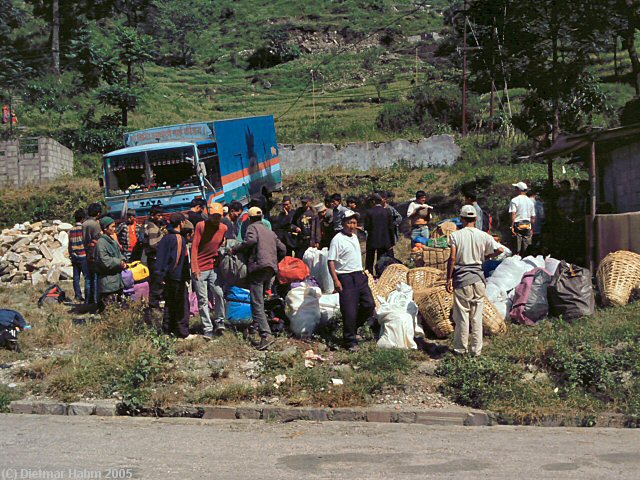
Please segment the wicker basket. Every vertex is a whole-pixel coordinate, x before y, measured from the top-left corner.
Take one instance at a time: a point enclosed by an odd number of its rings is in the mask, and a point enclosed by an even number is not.
[[[393,264],[385,268],[377,283],[378,293],[386,298],[390,293],[394,291],[399,284],[407,282],[407,272],[410,270],[404,264]]]
[[[444,275],[441,270],[429,267],[420,267],[411,269],[407,273],[407,282],[412,288],[414,292],[434,287],[437,283],[445,281]]]
[[[454,326],[451,320],[451,313],[453,305],[453,294],[446,292],[445,286],[440,286],[417,292],[414,298],[418,306],[419,311],[425,322],[438,338],[447,338],[454,330]]]
[[[380,306],[380,302],[378,296],[380,295],[378,291],[377,285],[374,278],[369,271],[365,271],[366,276],[367,274],[368,281],[368,285],[372,293],[374,300],[375,303],[375,307],[377,310]]]
[[[446,273],[447,266],[451,251],[450,248],[437,248],[427,247],[423,249],[422,256],[422,265],[420,266],[435,268],[440,270]]]
[[[482,321],[483,325],[483,331],[485,335],[500,335],[506,333],[508,328],[505,320],[488,298],[485,298]]]
[[[626,305],[629,301],[633,290],[637,288],[640,283],[640,255],[627,251],[617,251],[607,255],[601,262],[597,272],[597,279],[598,287],[602,297],[602,301],[604,305],[618,306]]]
[[[453,232],[457,231],[457,225],[453,222],[443,222],[439,227],[437,231],[441,232],[439,236],[444,236],[448,239]]]

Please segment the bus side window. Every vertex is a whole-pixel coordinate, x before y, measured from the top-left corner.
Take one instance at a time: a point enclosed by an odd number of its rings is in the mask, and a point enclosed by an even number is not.
[[[217,191],[222,189],[221,170],[220,172],[219,158],[217,152],[217,146],[214,142],[201,145],[198,146],[200,161],[202,161],[205,165],[207,173],[207,178],[216,190]]]

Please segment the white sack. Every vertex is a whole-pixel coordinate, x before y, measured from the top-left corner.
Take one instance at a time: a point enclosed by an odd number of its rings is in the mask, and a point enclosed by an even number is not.
[[[523,263],[524,262],[530,265],[534,268],[545,268],[545,260],[543,256],[539,255],[535,257],[532,256],[528,256],[523,259]]]
[[[530,263],[526,263],[522,261],[520,256],[516,255],[517,256],[510,257],[504,260],[487,280],[487,284],[494,284],[502,290],[508,292],[517,286],[521,281],[524,274],[534,268]]]
[[[381,326],[381,335],[377,345],[383,348],[403,348],[418,349],[414,339],[416,335],[424,335],[424,332],[417,322],[418,307],[413,300],[413,290],[409,285],[402,283],[397,286],[396,290],[390,293],[386,301],[383,301],[377,311],[378,321]]]
[[[549,256],[545,259],[545,263],[544,267],[551,276],[553,277],[560,263],[560,261],[550,256]]]
[[[319,288],[311,287],[298,287],[290,291],[286,298],[287,308],[287,316],[289,317],[291,329],[294,334],[299,337],[307,337],[312,335],[320,323],[322,319],[320,308],[320,299],[322,295]],[[302,300],[300,303],[300,290],[302,290]],[[297,310],[293,311],[294,305],[298,305]],[[290,311],[293,314],[289,315]],[[293,295],[289,298],[292,293]]]
[[[321,251],[315,248],[308,248],[303,255],[303,261],[309,266],[311,276],[315,278],[323,293],[328,294],[332,294],[334,290],[334,283],[328,268],[328,249],[324,247]]]

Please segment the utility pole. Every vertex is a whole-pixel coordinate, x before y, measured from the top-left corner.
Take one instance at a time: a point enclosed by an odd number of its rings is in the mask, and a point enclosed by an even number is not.
[[[417,87],[418,83],[418,47],[416,47],[415,52],[415,84]]]
[[[312,89],[312,97],[313,111],[314,125],[316,122],[316,115],[315,94],[315,84],[314,71],[313,69],[309,72],[311,73]]]
[[[467,5],[465,0],[464,8],[465,8],[464,22],[463,45],[463,81],[462,104],[462,136],[466,136],[467,132],[467,121],[466,117],[467,109],[467,44],[467,22],[466,9]]]
[[[491,127],[491,131],[495,130],[494,129],[494,124],[495,102],[495,83],[494,79],[492,79],[491,84],[491,98],[490,105]]]

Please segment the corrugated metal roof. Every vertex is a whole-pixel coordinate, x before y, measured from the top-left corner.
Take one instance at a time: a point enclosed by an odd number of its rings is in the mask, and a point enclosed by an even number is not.
[[[570,135],[561,135],[550,148],[535,155],[537,157],[551,158],[569,154],[590,146],[594,141],[598,149],[610,149],[623,144],[630,143],[634,141],[640,141],[640,123],[628,126],[621,127],[605,130],[600,130],[582,134]],[[615,142],[614,144],[610,145],[611,142]]]

